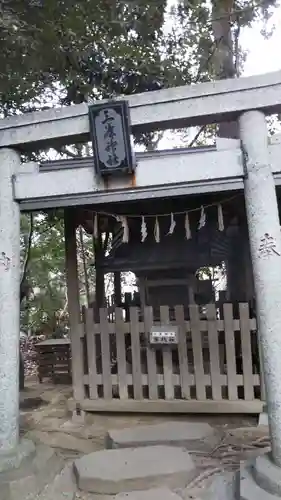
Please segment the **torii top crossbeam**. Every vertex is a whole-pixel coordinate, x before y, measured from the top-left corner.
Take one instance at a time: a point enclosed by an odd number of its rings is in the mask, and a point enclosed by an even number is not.
[[[154,130],[160,130],[207,124],[236,119],[241,113],[252,109],[261,110],[268,114],[281,112],[281,71],[245,78],[231,79],[179,87],[144,93],[128,97],[130,108],[133,129],[146,132]],[[89,139],[89,130],[88,107],[86,103],[62,108],[30,113],[22,116],[10,117],[0,121],[0,147],[14,147],[21,150],[29,150],[56,145],[70,144]]]

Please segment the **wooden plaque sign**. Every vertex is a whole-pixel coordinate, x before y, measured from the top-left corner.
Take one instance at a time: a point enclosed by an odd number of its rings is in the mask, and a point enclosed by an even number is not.
[[[135,160],[131,145],[131,130],[128,101],[111,101],[101,104],[96,104],[89,106],[90,132],[92,141],[94,158],[96,171],[99,175],[104,176],[118,174],[129,174],[133,172],[135,168]]]

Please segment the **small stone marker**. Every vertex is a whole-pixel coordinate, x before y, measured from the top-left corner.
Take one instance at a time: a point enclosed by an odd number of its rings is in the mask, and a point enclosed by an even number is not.
[[[196,476],[196,469],[192,459],[187,451],[178,447],[164,446],[146,446],[148,447],[107,450],[103,450],[86,455],[74,461],[74,472],[76,476],[79,489],[92,493],[112,495],[124,492],[143,490],[148,490],[152,488],[166,487],[171,489],[176,488],[183,487]]]
[[[208,423],[204,423],[173,421],[175,422],[164,422],[156,425],[138,426],[121,430],[111,430],[106,434],[105,443],[107,449],[117,448],[138,447],[156,445],[169,445],[201,450],[211,449],[218,444],[218,436],[213,428]]]

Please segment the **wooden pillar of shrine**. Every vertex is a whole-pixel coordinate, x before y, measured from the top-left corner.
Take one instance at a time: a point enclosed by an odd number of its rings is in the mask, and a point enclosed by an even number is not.
[[[66,209],[64,214],[65,234],[65,242],[66,274],[67,288],[68,306],[71,344],[72,364],[73,395],[76,403],[80,402],[85,398],[83,375],[84,377],[83,360],[83,350],[81,338],[81,329],[82,325],[81,321],[78,272],[77,257],[76,227],[75,220],[75,211],[72,209]]]

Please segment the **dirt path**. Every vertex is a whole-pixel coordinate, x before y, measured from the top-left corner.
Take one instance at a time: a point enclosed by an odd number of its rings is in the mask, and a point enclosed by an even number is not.
[[[104,439],[108,429],[121,429],[146,424],[153,424],[169,420],[200,421],[208,422],[212,427],[216,428],[220,436],[219,445],[210,453],[209,449],[200,446],[200,450],[190,450],[198,470],[198,477],[184,489],[176,492],[185,500],[196,498],[210,483],[213,477],[223,471],[233,471],[238,469],[240,462],[267,450],[269,445],[267,428],[257,428],[257,419],[249,417],[229,416],[186,415],[182,416],[154,415],[111,415],[87,414],[85,425],[81,426],[73,424],[66,408],[66,401],[71,395],[71,386],[54,386],[50,384],[38,385],[32,381],[21,395],[21,434],[39,443],[44,443],[56,449],[64,458],[66,463],[84,454],[99,450],[104,448]],[[76,494],[76,499],[93,500],[94,496],[81,493]]]

